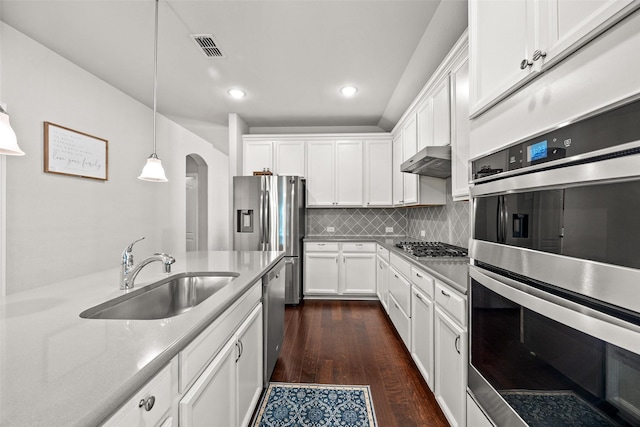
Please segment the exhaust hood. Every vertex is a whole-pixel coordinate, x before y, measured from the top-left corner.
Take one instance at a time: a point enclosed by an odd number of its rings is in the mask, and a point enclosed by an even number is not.
[[[451,148],[448,144],[447,146],[430,146],[423,148],[401,165],[401,172],[410,173],[440,178],[446,178],[451,176]]]

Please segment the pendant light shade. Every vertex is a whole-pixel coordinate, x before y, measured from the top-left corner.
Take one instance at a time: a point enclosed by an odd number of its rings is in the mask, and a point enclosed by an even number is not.
[[[16,135],[10,125],[9,116],[1,105],[0,107],[0,155],[22,156],[26,154],[18,146]]]
[[[156,153],[156,136],[157,130],[156,121],[157,77],[157,71],[158,29],[158,0],[155,0],[155,23],[154,46],[154,77],[153,100],[153,152],[147,160],[142,172],[137,178],[141,180],[155,182],[168,182],[162,164]]]

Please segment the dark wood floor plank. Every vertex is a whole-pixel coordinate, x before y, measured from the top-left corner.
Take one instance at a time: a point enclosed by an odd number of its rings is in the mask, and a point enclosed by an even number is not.
[[[281,382],[370,385],[379,427],[446,427],[448,424],[433,395],[417,369],[379,302],[375,301],[313,301],[309,300],[296,307],[287,307],[285,318],[285,337],[282,350],[271,380]]]

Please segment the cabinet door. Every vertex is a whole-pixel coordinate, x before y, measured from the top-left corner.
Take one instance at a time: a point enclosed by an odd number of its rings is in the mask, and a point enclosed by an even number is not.
[[[389,317],[401,338],[407,349],[411,349],[411,322],[409,316],[402,309],[399,303],[395,300],[394,296],[391,292],[389,295]]]
[[[428,97],[422,102],[417,111],[417,149],[418,151],[428,146],[432,146],[434,142],[433,137],[433,97]]]
[[[354,295],[360,294],[373,295],[376,291],[376,253],[343,253],[343,280],[342,293]]]
[[[432,391],[434,390],[433,367],[433,361],[434,357],[433,350],[433,316],[434,302],[423,293],[413,287],[412,294],[412,311],[411,320],[412,324],[411,355],[422,375]]]
[[[408,117],[402,129],[403,160],[403,162],[407,160],[417,152],[417,126],[416,115]]]
[[[404,202],[404,178],[405,174],[400,171],[401,165],[403,161],[402,158],[402,140],[401,133],[393,139],[392,143],[393,153],[392,152],[393,162],[392,178],[393,180],[393,206],[401,206]]]
[[[312,253],[308,252],[305,254],[304,273],[304,286],[305,294],[325,294],[334,295],[338,294],[338,286],[339,282],[338,269],[338,262],[339,252]]]
[[[363,146],[362,141],[336,141],[336,181],[335,186],[336,200],[336,204],[342,206],[363,206]]]
[[[547,0],[539,2],[540,10],[541,33],[548,38],[543,40],[538,48],[545,52],[546,56],[540,59],[545,65],[552,63],[565,56],[576,47],[589,39],[591,34],[596,34],[608,27],[627,14],[634,6],[634,0]]]
[[[195,427],[216,425],[223,426],[237,426],[237,414],[236,361],[237,353],[235,336],[227,342],[227,343],[190,389],[179,403],[179,425],[183,427]]]
[[[391,140],[371,140],[365,142],[365,202],[366,206],[392,206],[392,151]]]
[[[533,27],[534,23],[533,8],[529,1],[469,1],[469,30],[471,70],[471,115],[481,112],[484,107],[501,98],[532,72],[532,67],[520,68],[521,62],[531,57],[530,47],[535,45]]]
[[[453,96],[451,105],[452,115],[452,138],[451,142],[452,152],[452,196],[455,201],[469,199],[469,177],[468,168],[470,144],[469,93],[469,65],[468,58],[465,54],[459,62],[455,64],[451,72],[451,81]]]
[[[275,170],[278,175],[306,176],[305,165],[305,141],[275,141]]]
[[[377,259],[377,267],[376,280],[377,294],[380,301],[386,312],[388,313],[388,298],[389,276],[389,264],[385,260],[378,256]]]
[[[268,169],[274,172],[273,157],[273,141],[249,141],[244,142],[243,165],[243,175],[252,176],[254,171],[261,171]]]
[[[466,425],[466,402],[467,336],[466,331],[459,326],[436,306],[435,313],[435,394],[436,398],[447,419],[452,427],[462,427]]]
[[[442,146],[450,144],[450,95],[449,76],[447,76],[436,86],[433,96],[433,144],[435,145]]]
[[[262,305],[260,304],[253,311],[240,327],[237,332],[237,340],[239,352],[239,356],[236,363],[237,365],[238,411],[237,418],[240,422],[239,426],[247,426],[250,422],[253,410],[259,399],[263,386],[263,338],[262,315]]]
[[[333,141],[309,141],[307,147],[307,206],[335,206],[334,189],[335,172],[334,163],[335,154],[334,149],[335,145]]]

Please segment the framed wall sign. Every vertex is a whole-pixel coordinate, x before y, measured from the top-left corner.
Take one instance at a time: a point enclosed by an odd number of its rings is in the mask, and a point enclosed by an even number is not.
[[[44,122],[44,172],[75,176],[106,181],[108,177],[108,141],[82,132],[77,131],[49,122]]]

